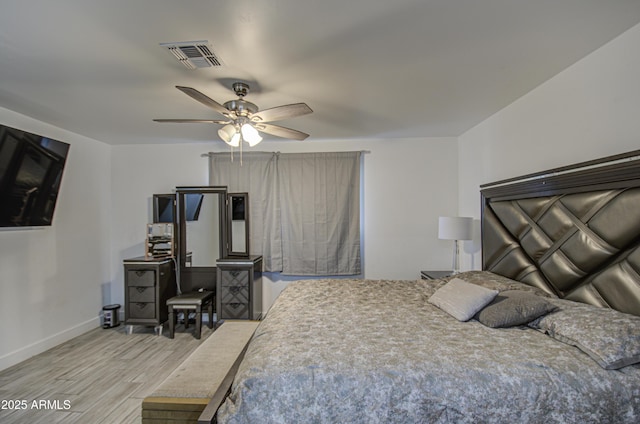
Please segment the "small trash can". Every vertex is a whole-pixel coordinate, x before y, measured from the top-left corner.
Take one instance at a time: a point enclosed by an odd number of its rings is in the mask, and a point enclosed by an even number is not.
[[[118,326],[120,324],[119,319],[119,312],[120,304],[113,304],[111,305],[107,305],[103,307],[103,328],[110,328]]]

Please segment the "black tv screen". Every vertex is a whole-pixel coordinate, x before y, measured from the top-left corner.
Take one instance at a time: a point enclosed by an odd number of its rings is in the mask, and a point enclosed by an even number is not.
[[[69,144],[56,140],[6,126],[0,124],[0,227],[51,226],[64,168],[69,149]]]
[[[175,203],[175,194],[155,194],[153,197],[153,219],[154,223],[174,223]],[[187,193],[185,196],[185,207],[186,221],[196,221],[198,220],[203,198],[203,195],[199,193]]]

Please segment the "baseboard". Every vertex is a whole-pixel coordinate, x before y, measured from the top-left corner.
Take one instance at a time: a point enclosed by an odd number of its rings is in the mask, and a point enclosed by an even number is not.
[[[1,371],[43,352],[71,339],[100,326],[101,322],[100,317],[96,317],[82,323],[24,347],[0,357],[0,371]]]

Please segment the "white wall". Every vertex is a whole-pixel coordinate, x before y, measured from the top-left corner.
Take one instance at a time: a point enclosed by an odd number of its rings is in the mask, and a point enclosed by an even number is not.
[[[437,239],[437,221],[439,215],[455,214],[457,209],[457,144],[455,138],[427,138],[411,140],[370,140],[339,142],[269,142],[259,146],[260,151],[303,152],[368,150],[364,157],[364,277],[370,278],[418,279],[420,269],[449,268],[451,259],[451,245]],[[188,144],[137,146],[114,146],[112,160],[112,193],[114,204],[119,205],[113,213],[113,232],[112,271],[115,276],[111,290],[113,303],[124,303],[122,259],[142,255],[145,226],[150,220],[150,199],[153,193],[165,193],[180,185],[206,185],[208,181],[208,160],[200,156],[208,151],[227,151],[218,141],[207,144]],[[291,278],[274,281],[265,277],[265,308],[269,307],[274,299]]]
[[[638,25],[535,89],[506,108],[459,137],[459,167],[460,171],[459,198],[460,214],[480,217],[479,185],[498,180],[633,150],[640,149],[640,33],[640,25]],[[476,254],[476,269],[481,266],[479,254]]]
[[[103,303],[103,285],[109,282],[110,241],[109,218],[111,203],[109,186],[110,182],[110,146],[29,118],[0,107],[0,123],[69,143],[70,147],[52,226],[36,229],[0,230],[0,370],[8,367],[99,325],[99,316]]]
[[[176,186],[208,185],[208,161],[200,155],[207,153],[207,144],[173,144],[171,145],[148,145],[112,146],[111,179],[111,190],[114,207],[112,213],[112,234],[111,263],[112,283],[109,290],[111,303],[124,304],[124,271],[121,260],[144,255],[144,244],[147,223],[152,222],[152,194],[171,193]]]

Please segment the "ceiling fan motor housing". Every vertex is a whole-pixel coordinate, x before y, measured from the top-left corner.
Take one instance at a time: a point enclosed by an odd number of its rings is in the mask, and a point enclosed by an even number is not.
[[[250,114],[256,113],[258,110],[258,106],[241,98],[236,100],[231,100],[224,103],[223,106],[230,111],[235,113],[238,116],[247,116]]]

